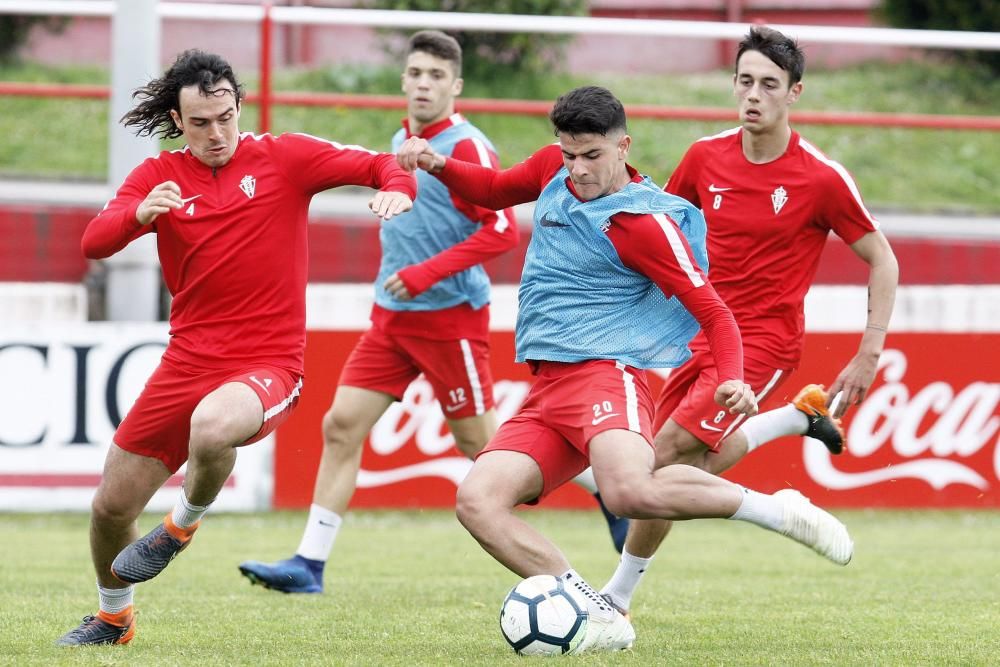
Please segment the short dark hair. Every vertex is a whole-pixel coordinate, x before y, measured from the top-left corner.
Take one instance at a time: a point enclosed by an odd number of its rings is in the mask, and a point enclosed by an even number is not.
[[[230,64],[220,56],[192,48],[178,55],[174,63],[161,77],[134,91],[132,99],[141,99],[138,105],[122,117],[121,122],[127,127],[137,127],[136,134],[140,136],[158,135],[165,139],[181,136],[182,132],[175,124],[170,114],[171,109],[180,112],[180,89],[193,85],[198,85],[202,94],[211,95],[217,90],[220,81],[226,80],[233,89],[237,109],[244,95],[244,89],[237,79]]]
[[[456,77],[461,77],[462,67],[462,50],[458,41],[453,37],[443,32],[436,30],[424,30],[413,34],[408,41],[407,55],[417,52],[423,52],[452,63]]]
[[[625,110],[621,102],[607,89],[599,86],[587,86],[574,89],[558,98],[549,115],[556,135],[564,133],[572,135],[589,134],[599,134],[605,136],[616,130],[626,131],[627,127]]]
[[[805,68],[805,56],[797,41],[774,29],[762,26],[753,26],[743,40],[738,45],[736,60],[736,67],[737,71],[740,58],[746,51],[757,51],[764,55],[789,75],[789,87],[802,80]]]

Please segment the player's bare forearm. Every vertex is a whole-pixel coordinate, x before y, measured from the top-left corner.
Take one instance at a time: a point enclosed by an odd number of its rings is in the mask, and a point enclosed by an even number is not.
[[[898,279],[898,264],[889,244],[881,232],[874,232],[864,237],[851,246],[855,253],[869,264],[868,305],[866,324],[857,353],[842,371],[830,389],[831,401],[839,392],[843,394],[833,417],[841,417],[851,405],[860,404],[864,399],[876,373],[880,356],[883,350],[893,307]]]

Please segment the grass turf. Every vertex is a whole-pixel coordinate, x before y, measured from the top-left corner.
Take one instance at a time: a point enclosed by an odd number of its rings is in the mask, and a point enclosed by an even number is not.
[[[498,604],[518,579],[491,560],[446,511],[362,512],[349,514],[327,570],[325,595],[291,596],[248,585],[235,568],[242,559],[283,559],[297,546],[305,514],[293,512],[208,516],[193,545],[156,580],[137,586],[138,633],[129,647],[55,648],[53,640],[96,609],[96,593],[87,548],[87,516],[80,514],[0,514],[0,531],[6,538],[0,575],[0,664],[33,665],[480,665],[521,664],[498,633]],[[711,520],[679,524],[645,579],[632,608],[638,639],[633,651],[575,658],[584,664],[703,665],[994,665],[1000,653],[996,624],[1000,611],[1000,512],[935,512],[843,511],[858,547],[853,563],[841,569],[782,537],[742,524]],[[598,511],[590,512],[530,511],[526,517],[560,544],[576,568],[596,586],[602,585],[618,562]],[[139,527],[147,531],[160,517],[144,514]]]

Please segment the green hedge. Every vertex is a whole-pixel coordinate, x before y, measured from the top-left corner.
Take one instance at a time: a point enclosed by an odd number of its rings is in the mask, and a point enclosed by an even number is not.
[[[1000,3],[996,0],[883,0],[881,11],[883,15],[891,25],[903,28],[991,32],[1000,32]],[[1000,72],[1000,53],[993,51],[971,50],[954,51],[955,56],[963,60],[980,63],[986,66],[995,74]]]
[[[19,50],[26,42],[33,27],[39,25],[50,31],[57,32],[62,30],[68,23],[68,19],[61,17],[17,15],[0,15],[0,61],[9,62],[15,59]]]
[[[469,31],[447,31],[458,40],[463,49],[463,76],[470,78],[504,76],[513,72],[543,75],[562,65],[565,46],[570,39],[570,35]],[[381,9],[419,11],[439,11],[453,13],[477,13],[578,16],[586,15],[588,11],[586,0],[373,0],[365,3],[365,7]],[[397,60],[401,60],[400,40],[385,40],[385,48]],[[414,31],[387,31],[382,34],[407,35]]]

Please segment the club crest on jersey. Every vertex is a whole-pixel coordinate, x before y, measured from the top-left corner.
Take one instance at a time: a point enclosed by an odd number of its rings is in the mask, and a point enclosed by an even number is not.
[[[251,175],[246,175],[241,179],[239,187],[250,200],[254,197],[255,193],[256,179]]]
[[[777,187],[771,195],[772,203],[775,215],[777,215],[788,200],[787,192],[782,186]]]

